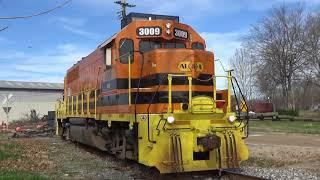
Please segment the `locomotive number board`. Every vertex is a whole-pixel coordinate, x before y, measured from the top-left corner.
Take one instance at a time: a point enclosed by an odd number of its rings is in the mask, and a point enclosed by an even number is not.
[[[160,27],[140,27],[138,28],[137,29],[137,35],[141,37],[152,36],[160,36],[162,33],[162,28]]]
[[[174,30],[174,36],[177,38],[188,39],[189,35],[188,31],[176,28]]]

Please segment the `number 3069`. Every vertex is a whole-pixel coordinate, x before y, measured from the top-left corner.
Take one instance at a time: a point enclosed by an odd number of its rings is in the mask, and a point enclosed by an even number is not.
[[[140,27],[142,28],[138,28],[138,32],[137,32],[139,36],[157,36],[161,35],[161,28],[159,27]]]

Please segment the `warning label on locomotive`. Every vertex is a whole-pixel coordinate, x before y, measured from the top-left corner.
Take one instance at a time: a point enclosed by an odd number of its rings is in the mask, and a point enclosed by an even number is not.
[[[147,115],[143,114],[141,116],[141,120],[144,121],[147,119]]]
[[[203,71],[204,67],[204,65],[200,62],[195,62],[195,63],[188,61],[182,61],[184,62],[180,62],[178,66],[179,70],[182,71],[186,72],[194,70],[199,72]]]

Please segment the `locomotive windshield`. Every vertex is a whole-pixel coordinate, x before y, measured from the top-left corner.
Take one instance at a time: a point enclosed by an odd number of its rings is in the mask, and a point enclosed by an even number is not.
[[[168,49],[172,49],[176,48],[177,49],[182,48],[186,48],[186,45],[184,43],[174,42],[166,42],[168,43],[164,43],[164,48]]]
[[[192,49],[197,50],[204,50],[204,45],[203,44],[199,42],[196,42],[192,44]]]
[[[162,43],[159,41],[145,40],[141,40],[139,44],[139,51],[143,53],[154,50],[154,49],[158,49],[162,48],[167,49],[173,49],[186,48],[186,47],[185,43],[181,42],[166,42]]]
[[[140,41],[139,48],[140,52],[144,53],[152,50],[161,48],[161,42],[157,41],[143,40],[145,41]]]

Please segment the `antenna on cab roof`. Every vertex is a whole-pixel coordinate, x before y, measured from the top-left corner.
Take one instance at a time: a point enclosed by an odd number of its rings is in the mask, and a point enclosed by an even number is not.
[[[127,7],[131,8],[136,6],[137,5],[130,4],[125,1],[127,0],[123,0],[119,1],[115,1],[114,3],[121,5],[121,11],[118,12],[119,17],[120,19],[124,19],[126,16],[126,9]]]

